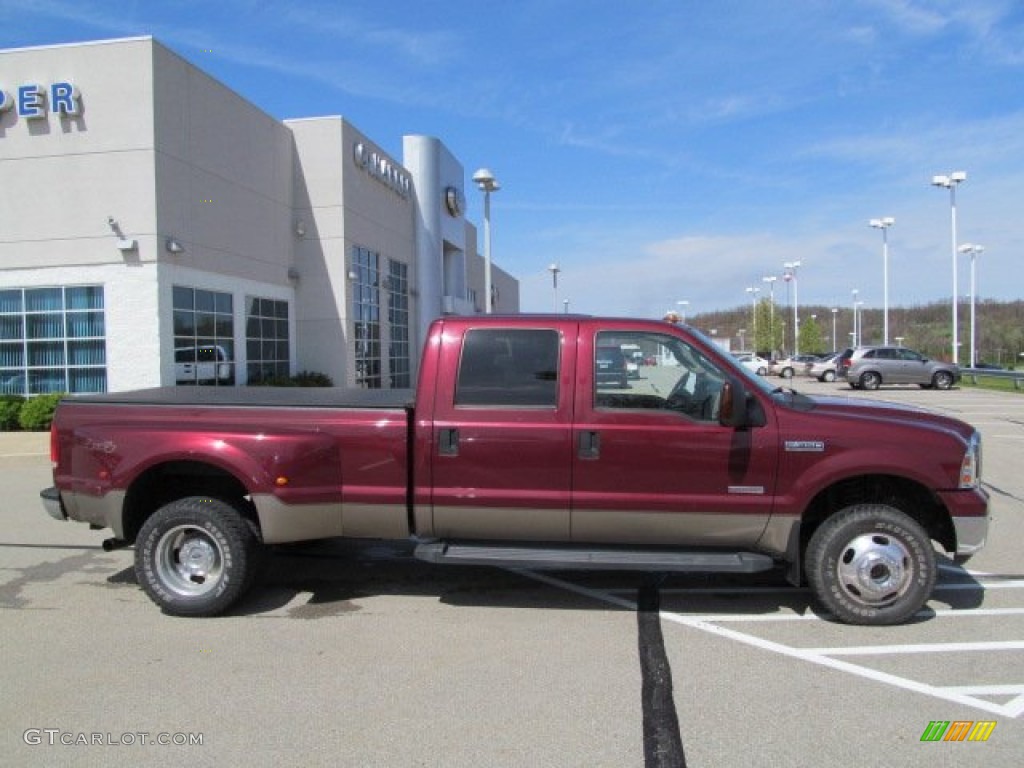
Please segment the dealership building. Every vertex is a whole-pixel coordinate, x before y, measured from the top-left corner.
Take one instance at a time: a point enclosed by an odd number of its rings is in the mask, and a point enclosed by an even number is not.
[[[257,383],[306,371],[327,374],[337,385],[388,388],[414,385],[420,347],[430,321],[442,315],[485,313],[484,268],[476,228],[466,217],[466,170],[439,138],[403,135],[401,160],[393,157],[341,116],[277,120],[150,37],[0,51],[0,383],[0,393],[116,391],[164,385]],[[516,312],[519,308],[519,283],[495,265],[492,269],[491,311]]]

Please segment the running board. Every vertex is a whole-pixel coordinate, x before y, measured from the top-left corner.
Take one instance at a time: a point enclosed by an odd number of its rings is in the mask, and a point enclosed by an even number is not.
[[[428,541],[417,545],[414,553],[416,558],[438,564],[484,565],[532,569],[669,571],[676,572],[753,573],[769,570],[775,565],[773,559],[767,555],[740,551],[675,550],[671,551],[615,548],[573,547],[554,545],[507,545],[491,543]]]

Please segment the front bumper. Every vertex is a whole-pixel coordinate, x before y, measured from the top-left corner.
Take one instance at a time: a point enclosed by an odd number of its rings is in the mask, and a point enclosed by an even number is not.
[[[68,518],[62,502],[60,494],[56,487],[50,487],[40,491],[40,498],[47,513],[55,519],[62,521],[67,520]]]

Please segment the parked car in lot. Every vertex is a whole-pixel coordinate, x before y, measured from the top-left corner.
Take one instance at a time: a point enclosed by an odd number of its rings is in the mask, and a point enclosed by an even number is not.
[[[863,346],[843,353],[837,365],[837,376],[845,378],[852,388],[874,390],[884,384],[917,384],[923,388],[948,389],[960,380],[961,372],[958,365],[930,359],[909,348],[889,346]]]
[[[745,353],[737,357],[738,361],[745,367],[761,376],[766,376],[769,371],[770,361],[751,353]]]
[[[804,354],[800,354],[783,359],[772,361],[769,367],[769,373],[773,375],[777,375],[783,378],[791,378],[798,372],[803,372],[808,363],[812,363],[818,359],[817,355]]]
[[[843,353],[837,352],[819,359],[809,364],[805,369],[805,375],[823,382],[831,382],[835,380],[836,376],[836,366],[838,358]]]
[[[607,346],[600,346],[596,348],[595,361],[595,374],[597,386],[617,386],[621,388],[628,388],[628,380],[627,364],[625,356],[619,347]]]

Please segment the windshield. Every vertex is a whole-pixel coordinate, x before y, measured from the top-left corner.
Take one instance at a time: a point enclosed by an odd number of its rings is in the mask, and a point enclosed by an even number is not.
[[[733,355],[729,354],[723,349],[721,358],[725,366],[729,369],[728,373],[742,379],[768,394],[781,390],[763,377],[743,365]],[[687,326],[687,330],[694,336],[712,348],[720,346],[713,339],[692,326]]]

